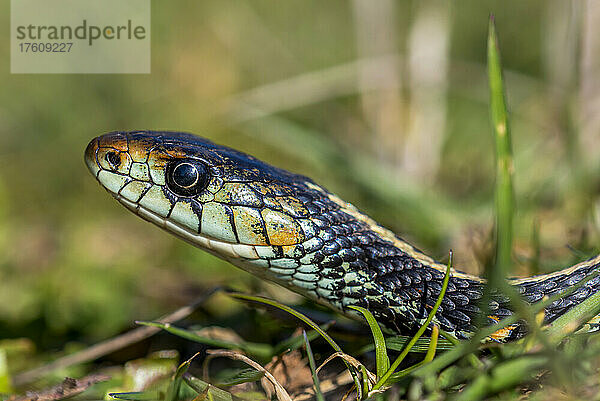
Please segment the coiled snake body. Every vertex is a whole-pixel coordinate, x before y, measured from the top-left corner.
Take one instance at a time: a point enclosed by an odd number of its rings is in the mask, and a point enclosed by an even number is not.
[[[307,178],[272,166],[244,153],[219,145],[190,134],[173,132],[134,131],[108,133],[92,140],[85,151],[85,162],[98,181],[121,203],[136,214],[186,241],[254,274],[277,283],[349,315],[358,313],[348,307],[354,305],[365,307],[373,313],[379,323],[391,331],[403,334],[414,332],[425,320],[440,293],[446,266],[438,263],[336,196]],[[445,296],[433,322],[458,338],[467,338],[473,333],[485,282],[480,278],[453,270]],[[510,281],[528,302],[534,303],[549,295],[559,293],[585,278],[600,266],[600,256],[555,273]],[[545,321],[550,322],[597,291],[600,286],[600,277],[594,277],[574,292],[554,302],[545,309]],[[495,296],[491,301],[488,319],[492,323],[512,314],[507,297]],[[525,335],[523,324],[516,323],[494,334],[493,339],[504,342]]]

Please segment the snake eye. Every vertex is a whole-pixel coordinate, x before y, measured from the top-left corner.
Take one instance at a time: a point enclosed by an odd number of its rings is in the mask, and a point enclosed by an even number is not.
[[[116,152],[114,152],[110,151],[105,154],[105,159],[108,163],[113,169],[117,169],[121,163],[121,159],[120,155]]]
[[[208,182],[208,169],[204,164],[195,160],[178,160],[168,164],[166,170],[166,179],[167,185],[171,191],[180,196],[194,196],[201,192],[206,186]]]

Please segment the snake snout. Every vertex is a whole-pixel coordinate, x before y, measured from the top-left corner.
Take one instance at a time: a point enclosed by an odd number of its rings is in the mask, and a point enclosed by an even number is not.
[[[97,162],[96,158],[96,154],[98,149],[98,138],[93,138],[89,143],[86,148],[84,155],[84,160],[88,168],[93,175],[97,177],[97,174],[100,169]]]
[[[126,158],[125,154],[129,151],[128,143],[126,134],[121,132],[112,132],[97,137],[91,140],[86,149],[84,155],[85,162],[91,172],[97,177],[100,170],[117,171],[124,160],[119,160]]]
[[[91,140],[86,149],[84,155],[85,162],[89,170],[93,174],[103,187],[113,194],[119,193],[127,183],[133,179],[132,175],[137,171],[135,167],[129,151],[128,139],[125,133],[117,132],[113,132],[96,137]]]

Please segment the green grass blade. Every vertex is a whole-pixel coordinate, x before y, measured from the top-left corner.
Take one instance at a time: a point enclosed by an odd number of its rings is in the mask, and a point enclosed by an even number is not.
[[[403,350],[406,345],[411,339],[413,337],[403,336],[394,336],[385,338],[387,349],[399,352]],[[413,346],[410,352],[417,353],[422,353],[424,354],[428,352],[430,345],[431,339],[421,337]],[[454,338],[455,343],[445,338],[438,338],[437,351],[446,351],[451,349],[460,342]],[[374,344],[370,343],[361,348],[357,353],[362,354],[375,350]]]
[[[429,348],[427,353],[422,361],[408,368],[398,372],[392,374],[388,380],[388,384],[391,384],[400,380],[405,376],[409,374],[416,369],[421,366],[432,361],[434,359],[437,347],[437,343],[439,336],[439,329],[437,325],[433,325],[431,339]]]
[[[432,330],[430,346],[427,352],[423,361],[427,363],[427,362],[431,362],[434,359],[437,347],[437,344],[439,336],[439,329],[437,325],[433,325]]]
[[[361,364],[360,366],[362,381],[362,394],[369,394],[370,390],[370,386],[368,373],[366,368],[365,366]]]
[[[357,306],[350,306],[349,308],[356,310],[363,314],[372,332],[374,342],[376,357],[376,363],[377,379],[381,378],[390,367],[390,361],[387,353],[386,342],[380,327],[371,312],[364,308]]]
[[[511,265],[514,205],[513,182],[512,178],[513,172],[513,161],[510,129],[503,80],[497,34],[493,17],[491,17],[489,23],[488,48],[488,73],[490,92],[490,104],[491,118],[495,135],[497,168],[496,169],[495,207],[496,223],[496,262],[492,271],[488,272],[491,288],[498,288],[498,284],[506,277]]]
[[[315,394],[317,401],[326,401],[320,387],[320,384],[316,370],[316,365],[314,357],[306,331],[303,330],[303,336],[310,367],[313,381],[315,389]]]
[[[485,323],[493,293],[504,294],[508,288],[505,281],[511,266],[514,206],[513,184],[512,180],[513,168],[512,150],[510,130],[500,56],[497,35],[493,16],[491,16],[489,22],[487,49],[488,77],[490,93],[490,115],[495,141],[496,178],[495,183],[495,262],[485,266],[485,275],[488,280],[481,303],[483,310],[476,322],[480,327]],[[519,300],[510,296],[512,303],[518,304]]]
[[[208,398],[217,401],[233,401],[237,399],[229,393],[223,390],[213,386],[187,373],[183,375],[183,379],[187,385],[199,394],[204,394],[202,393],[208,392]]]
[[[554,320],[548,328],[547,333],[552,343],[557,343],[562,340],[565,336],[574,332],[581,326],[600,313],[600,292],[596,292],[576,306]]]
[[[388,349],[396,351],[402,351],[405,345],[410,341],[410,337],[403,337],[398,336],[394,337],[386,338],[386,345]],[[412,346],[411,352],[427,353],[430,347],[431,339],[429,338],[421,338]],[[446,351],[452,349],[456,344],[444,338],[439,338],[436,345],[436,351]]]
[[[113,393],[109,393],[108,396],[114,399],[132,401],[154,401],[160,399],[160,394],[156,391],[145,391],[143,392],[129,392]]]
[[[258,371],[252,368],[243,368],[230,373],[224,376],[219,377],[217,385],[222,386],[232,386],[245,383],[255,382],[261,380],[265,376],[264,372]]]
[[[526,356],[509,360],[496,365],[489,374],[484,374],[479,376],[469,385],[463,389],[455,400],[465,401],[483,399],[487,399],[490,395],[513,388],[517,385],[532,380],[540,369],[548,363],[548,358],[543,356]]]
[[[165,397],[165,401],[177,401],[179,398],[179,393],[183,380],[183,376],[189,368],[193,359],[197,357],[200,353],[197,353],[190,358],[181,364],[180,364],[172,378],[166,393]]]
[[[453,345],[449,348],[453,348],[462,343],[457,339],[445,331],[440,329],[440,334],[443,338],[438,339],[438,350],[440,350],[440,345],[439,347],[440,342],[448,342]],[[471,353],[472,354],[467,355],[468,362],[472,365],[471,366],[477,369],[483,367],[483,363],[478,359],[476,355]]]
[[[449,282],[450,274],[452,267],[452,251],[450,251],[448,263],[441,291],[432,309],[427,318],[415,335],[387,371],[378,381],[373,388],[373,390],[377,390],[388,384],[387,383],[389,378],[391,377],[402,361],[410,351],[412,347],[425,331],[434,317],[444,297]]]

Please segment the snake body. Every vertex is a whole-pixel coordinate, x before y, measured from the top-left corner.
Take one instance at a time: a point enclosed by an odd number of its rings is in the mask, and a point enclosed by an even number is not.
[[[355,318],[357,314],[350,306],[361,306],[371,311],[379,323],[389,330],[401,334],[413,333],[424,322],[440,293],[446,268],[370,218],[308,178],[277,168],[246,154],[187,133],[144,131],[108,133],[93,139],[85,150],[86,165],[103,187],[121,203],[136,214],[182,239],[258,276],[272,281]],[[485,283],[481,278],[452,270],[446,293],[432,322],[457,338],[468,338],[475,330]],[[510,280],[526,301],[533,303],[571,287],[599,268],[600,256],[551,274]],[[574,292],[557,300],[545,308],[545,321],[550,322],[597,291],[600,286],[600,277],[594,277]],[[507,297],[495,295],[490,304],[489,324],[513,314]],[[517,322],[495,333],[491,340],[506,341],[522,337],[526,332],[525,324]]]

